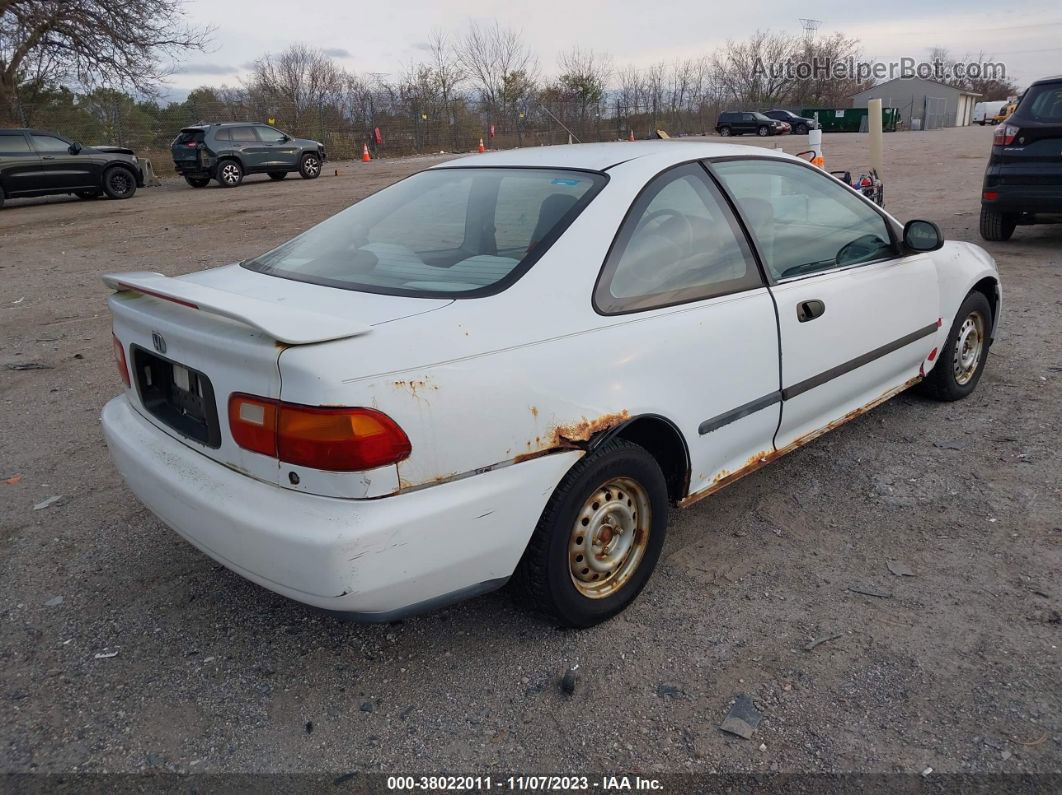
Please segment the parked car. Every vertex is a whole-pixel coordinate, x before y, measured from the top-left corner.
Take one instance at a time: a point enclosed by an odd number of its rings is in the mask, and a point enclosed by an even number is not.
[[[793,133],[799,135],[806,135],[810,130],[819,128],[818,121],[812,118],[803,117],[789,111],[781,109],[775,109],[764,112],[765,116],[772,119],[788,123],[792,129]]]
[[[992,121],[997,124],[1001,123],[1010,117],[1015,111],[1018,105],[1019,100],[1005,102],[992,118]]]
[[[980,222],[980,234],[987,241],[1004,241],[1009,239],[1017,226],[1045,222],[1057,222],[1062,211],[1062,75],[1034,82],[1027,90],[1014,113],[995,130],[991,154],[984,176]]]
[[[720,114],[715,129],[718,134],[725,137],[733,135],[754,134],[761,136],[781,134],[783,130],[783,123],[757,112],[739,112],[727,111]]]
[[[0,208],[7,198],[70,194],[82,199],[92,199],[104,195],[116,199],[129,199],[145,182],[138,158],[127,150],[116,147],[88,147],[51,131],[32,129],[0,129]]]
[[[288,173],[298,173],[305,179],[314,179],[319,176],[326,157],[325,148],[320,142],[295,138],[268,125],[257,123],[236,122],[195,125],[183,129],[170,146],[177,173],[183,176],[188,184],[195,188],[204,188],[214,179],[223,187],[237,187],[246,175],[264,173],[274,180],[284,179]]]
[[[976,102],[972,116],[972,121],[982,126],[992,121],[996,115],[1009,103],[1005,101]]]
[[[139,499],[166,524],[223,565],[264,587],[312,605],[382,622],[501,586],[509,580],[524,602],[571,626],[590,626],[624,609],[645,585],[664,547],[670,502],[687,507],[917,383],[943,401],[967,397],[979,382],[1000,317],[1000,279],[991,256],[975,245],[943,241],[934,223],[900,222],[822,170],[782,152],[723,144],[647,141],[519,149],[448,161],[381,190],[269,252],[236,264],[172,278],[155,273],[108,274],[116,363],[126,390],[103,408],[103,430],[116,466]]]

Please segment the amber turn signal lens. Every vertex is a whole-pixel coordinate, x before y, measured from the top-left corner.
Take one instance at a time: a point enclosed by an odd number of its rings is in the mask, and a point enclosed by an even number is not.
[[[234,440],[241,447],[274,457],[284,462],[327,471],[362,471],[398,462],[408,457],[412,447],[404,431],[389,416],[373,409],[320,407],[304,406],[235,393],[229,401],[229,420]]]

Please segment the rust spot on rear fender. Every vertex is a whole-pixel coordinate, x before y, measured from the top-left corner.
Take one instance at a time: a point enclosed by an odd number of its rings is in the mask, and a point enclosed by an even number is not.
[[[623,411],[607,414],[591,420],[584,417],[577,421],[569,424],[555,426],[550,433],[549,439],[552,443],[551,447],[564,447],[579,446],[579,443],[589,441],[594,435],[610,429],[628,420],[630,416],[628,409]]]

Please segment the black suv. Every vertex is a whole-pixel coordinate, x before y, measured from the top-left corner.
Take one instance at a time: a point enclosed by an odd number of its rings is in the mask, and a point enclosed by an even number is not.
[[[793,133],[797,135],[805,135],[811,130],[818,128],[818,122],[814,119],[800,116],[787,110],[779,109],[772,109],[762,114],[769,118],[787,123],[791,125]]]
[[[104,194],[113,199],[129,199],[144,182],[143,173],[137,157],[127,150],[116,147],[88,147],[52,132],[33,129],[0,129],[0,208],[6,198],[41,196],[57,194],[71,194],[83,199],[92,199]]]
[[[1062,75],[1036,81],[1027,89],[1014,113],[995,129],[993,144],[983,183],[980,229],[981,236],[988,241],[1009,240],[1017,224],[1033,224],[1060,220],[1046,216],[1062,214]]]
[[[214,178],[223,187],[237,187],[246,174],[265,173],[275,180],[283,179],[288,173],[297,172],[305,179],[314,179],[320,175],[325,156],[324,146],[316,141],[294,138],[266,124],[237,122],[195,125],[183,129],[170,146],[177,172],[194,188],[203,188]]]
[[[720,113],[715,129],[718,134],[722,136],[741,135],[747,133],[762,136],[780,134],[784,133],[784,123],[770,118],[761,113],[755,112],[735,112],[729,111]]]

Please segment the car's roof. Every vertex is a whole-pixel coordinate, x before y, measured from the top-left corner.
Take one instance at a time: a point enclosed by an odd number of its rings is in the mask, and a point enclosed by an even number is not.
[[[774,155],[780,154],[773,150],[760,147],[724,143],[660,140],[644,141],[576,144],[554,146],[532,147],[471,155],[436,165],[435,168],[481,166],[496,167],[500,166],[562,168],[602,171],[624,162],[648,156],[667,156],[662,159],[676,163],[699,159],[733,156]]]
[[[27,133],[34,134],[57,135],[59,134],[53,130],[49,130],[37,128],[0,128],[0,133]]]
[[[1030,85],[1038,85],[1046,83],[1051,83],[1055,82],[1062,81],[1062,74],[1050,77],[1044,77],[1036,80]]]
[[[252,121],[241,122],[241,120],[236,122],[226,122],[204,123],[189,125],[183,128],[182,131],[187,130],[206,130],[212,128],[243,126],[270,126],[262,122]]]

